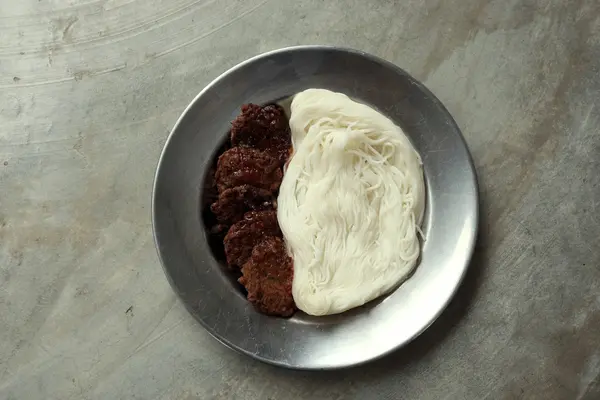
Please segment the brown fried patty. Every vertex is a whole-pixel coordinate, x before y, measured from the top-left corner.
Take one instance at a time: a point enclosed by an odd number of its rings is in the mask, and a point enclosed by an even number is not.
[[[241,269],[243,276],[239,278],[239,282],[245,287],[248,293],[247,298],[260,312],[267,314],[287,317],[292,315],[296,308],[292,295],[293,265],[292,259],[288,256],[286,248],[282,239],[278,237],[266,237],[254,247],[250,257]]]
[[[277,220],[276,211],[254,211],[246,213],[243,219],[231,226],[224,239],[224,245],[226,258],[229,266],[234,268],[243,266],[250,256],[254,247],[267,236],[282,236]]]
[[[273,192],[278,189],[282,180],[283,174],[277,160],[265,152],[256,149],[245,147],[235,147],[228,150],[221,155],[218,160],[215,178],[219,193],[223,192],[227,189],[246,184],[250,185]]]
[[[231,133],[231,140],[232,146],[239,146],[256,148],[268,152],[272,157],[276,158],[281,166],[286,162],[289,157],[291,149],[291,137],[290,130],[287,118],[282,107],[273,104],[262,107],[255,104],[246,104],[242,106],[242,113],[232,122]]]
[[[255,187],[251,185],[242,185],[224,190],[219,196],[216,202],[211,205],[211,210],[220,224],[231,225],[237,222],[243,218],[244,214],[250,211],[257,211],[274,209],[274,199],[272,193],[268,190]]]

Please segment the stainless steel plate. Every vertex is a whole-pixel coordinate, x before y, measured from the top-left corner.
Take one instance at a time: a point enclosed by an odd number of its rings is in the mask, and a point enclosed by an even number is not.
[[[285,367],[304,369],[333,369],[359,364],[382,356],[408,343],[427,328],[440,314],[452,297],[466,272],[475,243],[478,220],[478,196],[475,171],[467,148],[458,127],[444,107],[429,90],[398,67],[368,54],[350,50],[319,46],[282,49],[255,57],[229,70],[206,87],[190,104],[177,122],[166,143],[158,165],[153,192],[153,229],[158,252],[170,283],[189,311],[213,336],[225,345],[263,361]],[[421,261],[412,277],[389,295],[357,309],[336,316],[311,317],[298,313],[290,319],[268,317],[256,312],[211,253],[200,214],[199,198],[207,168],[243,103],[268,103],[313,87],[324,88],[344,93],[377,109],[392,119],[404,129],[423,159],[427,188],[427,200]]]

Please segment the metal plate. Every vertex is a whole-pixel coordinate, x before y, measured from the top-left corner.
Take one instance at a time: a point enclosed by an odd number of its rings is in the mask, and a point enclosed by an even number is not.
[[[189,311],[213,336],[227,346],[271,364],[298,369],[333,369],[359,364],[382,356],[408,343],[427,328],[441,313],[457,289],[466,271],[475,243],[478,220],[478,197],[475,171],[467,148],[458,127],[441,103],[422,85],[398,67],[368,54],[350,50],[319,46],[305,46],[278,50],[255,57],[229,70],[206,87],[190,104],[177,122],[167,141],[159,162],[155,180],[152,206],[154,235],[160,258],[170,283]],[[427,200],[421,261],[412,277],[390,294],[361,307],[339,315],[322,317],[309,317],[300,312],[290,319],[268,317],[255,311],[211,253],[200,214],[199,198],[207,168],[242,104],[250,102],[262,104],[285,98],[312,86],[342,92],[377,109],[392,119],[404,129],[423,159],[427,190]]]

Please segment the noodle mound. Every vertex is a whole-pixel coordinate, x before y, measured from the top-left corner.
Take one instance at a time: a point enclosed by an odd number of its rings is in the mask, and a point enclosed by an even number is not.
[[[292,101],[290,122],[294,152],[283,179],[278,198],[278,220],[294,262],[293,297],[298,308],[311,315],[323,315],[339,313],[361,305],[389,291],[406,279],[415,266],[420,252],[418,233],[424,210],[425,192],[421,160],[402,130],[390,120],[368,106],[355,102],[343,94],[320,89],[310,89],[296,95]]]

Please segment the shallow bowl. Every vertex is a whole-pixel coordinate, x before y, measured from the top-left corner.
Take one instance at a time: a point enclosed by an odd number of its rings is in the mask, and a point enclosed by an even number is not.
[[[152,213],[155,242],[168,280],[189,311],[211,335],[227,346],[265,362],[285,367],[301,369],[335,369],[359,364],[381,357],[408,343],[430,326],[448,304],[464,277],[474,248],[478,221],[478,195],[475,171],[467,147],[459,129],[450,114],[430,91],[400,68],[386,61],[360,51],[320,46],[303,46],[277,50],[249,59],[224,73],[202,90],[184,111],[171,132],[160,158],[154,183]],[[359,101],[371,105],[401,126],[422,157],[427,191],[426,213],[423,224],[424,237],[421,259],[413,275],[393,292],[362,307],[337,315],[322,317],[311,317],[299,312],[289,319],[269,317],[256,312],[209,245],[199,206],[205,177],[218,148],[222,145],[232,121],[246,102],[265,104],[286,98],[303,90],[316,87],[342,92]]]

